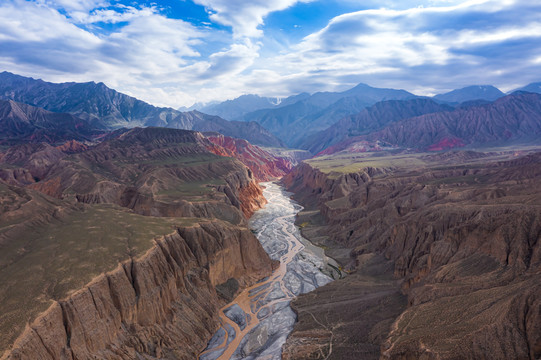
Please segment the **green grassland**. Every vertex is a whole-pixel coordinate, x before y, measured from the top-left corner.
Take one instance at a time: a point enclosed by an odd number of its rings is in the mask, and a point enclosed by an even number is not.
[[[391,169],[395,172],[406,171],[420,171],[426,169],[431,169],[433,170],[459,166],[467,166],[473,168],[484,165],[489,162],[503,161],[515,158],[518,154],[522,155],[540,150],[537,148],[523,147],[521,148],[503,148],[496,151],[490,151],[483,149],[483,156],[478,158],[474,157],[470,158],[466,157],[462,158],[459,151],[455,157],[447,159],[445,157],[448,153],[440,153],[436,152],[426,153],[414,153],[378,152],[353,154],[349,153],[340,153],[313,158],[303,161],[332,177],[336,177],[344,173],[351,173],[358,172],[364,168],[370,167],[382,169]],[[438,156],[442,156],[441,160]]]
[[[373,153],[364,153],[360,154],[337,154],[318,157],[304,161],[312,166],[327,174],[333,173],[348,173],[357,172],[366,167],[383,168],[398,168],[407,167],[409,168],[422,167],[427,163],[420,158],[427,153],[405,154]]]

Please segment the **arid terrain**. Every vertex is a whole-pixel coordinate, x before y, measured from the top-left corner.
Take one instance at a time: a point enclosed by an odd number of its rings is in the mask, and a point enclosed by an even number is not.
[[[0,355],[2,360],[171,359],[532,359],[541,359],[541,86],[537,82],[507,93],[491,85],[474,85],[427,97],[403,90],[342,82],[343,90],[293,94],[284,98],[247,94],[229,100],[180,108],[156,106],[114,90],[99,81],[54,83],[2,71],[0,75]],[[235,57],[226,50],[216,59]]]
[[[202,349],[218,325],[217,311],[226,301],[219,293],[226,290],[232,295],[272,271],[276,264],[270,260],[257,240],[246,227],[246,219],[266,202],[251,171],[235,159],[216,155],[209,150],[218,148],[199,133],[185,130],[146,128],[122,132],[95,146],[78,146],[74,143],[56,147],[45,143],[17,145],[4,150],[0,162],[0,197],[2,205],[0,243],[1,298],[0,349],[5,359],[30,359],[110,357],[130,359],[138,356],[192,358]]]
[[[480,358],[507,359],[535,359],[541,356],[541,246],[539,242],[541,231],[541,153],[528,151],[491,153],[461,151],[448,153],[422,154],[370,154],[311,160],[295,169],[282,180],[308,210],[298,217],[306,237],[327,249],[327,253],[339,260],[350,275],[298,298],[292,303],[299,316],[299,321],[284,348],[284,357],[290,359],[345,359],[354,358],[431,359]]]

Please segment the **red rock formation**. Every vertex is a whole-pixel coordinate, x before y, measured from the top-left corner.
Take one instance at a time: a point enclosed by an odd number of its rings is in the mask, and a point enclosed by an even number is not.
[[[192,227],[180,228],[175,233],[156,240],[156,245],[141,257],[122,263],[116,270],[98,277],[85,287],[63,300],[54,302],[49,309],[33,322],[17,340],[12,349],[2,356],[2,360],[12,359],[29,360],[113,358],[117,359],[158,358],[194,359],[203,348],[218,326],[218,310],[225,302],[217,296],[215,287],[231,278],[236,278],[242,287],[250,285],[256,280],[271,273],[274,264],[268,257],[257,240],[248,229],[235,227],[219,221],[204,221]]]
[[[62,191],[61,180],[58,176],[44,181],[42,181],[28,185],[29,188],[36,190],[44,194],[48,195],[52,197],[59,198],[62,196]]]
[[[443,138],[435,144],[432,145],[427,148],[428,151],[439,151],[448,150],[457,147],[462,147],[466,145],[462,142],[462,140],[455,138]]]
[[[276,263],[270,260],[253,234],[244,226],[248,217],[265,203],[261,190],[249,169],[237,160],[218,156],[207,151],[206,146],[213,145],[199,133],[178,129],[133,129],[79,153],[67,155],[59,149],[45,144],[24,145],[8,149],[0,167],[0,177],[11,185],[0,182],[1,202],[5,213],[0,213],[3,227],[0,236],[0,249],[14,252],[2,266],[32,252],[32,247],[21,243],[29,231],[46,232],[47,225],[53,222],[63,230],[63,213],[90,208],[103,208],[93,204],[113,204],[150,217],[200,217],[198,225],[179,229],[173,234],[156,241],[156,245],[140,258],[134,259],[129,244],[118,260],[123,262],[115,271],[99,276],[82,289],[67,289],[75,292],[62,299],[47,294],[42,304],[47,304],[48,299],[57,299],[47,311],[30,324],[2,359],[15,359],[166,358],[193,359],[204,347],[218,326],[218,310],[224,303],[227,296],[269,274]],[[1,345],[9,347],[20,330],[21,323]],[[32,305],[33,317],[42,309]],[[100,244],[89,241],[89,251]],[[62,283],[63,278],[56,277],[50,283]],[[97,229],[96,237],[102,239]],[[48,244],[46,235],[42,241]]]
[[[65,153],[77,153],[82,152],[88,150],[88,146],[75,140],[70,140],[63,144],[55,147]]]
[[[208,146],[209,151],[221,156],[227,156],[235,158],[240,161],[250,169],[258,181],[268,181],[273,179],[280,178],[286,174],[291,170],[292,166],[291,162],[287,159],[276,157],[260,148],[251,144],[247,140],[233,138],[217,134],[206,137],[216,146]]]
[[[0,169],[0,178],[15,185],[31,187],[48,195],[60,198],[67,196],[75,197],[77,201],[90,204],[111,203],[130,208],[142,215],[177,217],[213,217],[236,223],[242,222],[265,203],[262,193],[251,171],[235,159],[220,158],[209,152],[207,148],[225,149],[211,143],[199,133],[175,129],[137,128],[123,133],[117,138],[112,138],[86,150],[84,145],[72,142],[56,148],[47,144],[29,144],[14,146],[7,150],[1,162],[14,166],[21,166],[20,169]],[[264,155],[263,151],[241,140],[255,154]],[[68,155],[60,149],[77,153]],[[178,191],[184,187],[191,191]],[[217,181],[224,185],[214,185]],[[237,209],[232,209],[229,204],[233,205]]]

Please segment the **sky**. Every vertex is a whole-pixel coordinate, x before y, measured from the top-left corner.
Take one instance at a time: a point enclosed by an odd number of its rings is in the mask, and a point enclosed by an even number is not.
[[[432,95],[467,86],[490,84],[507,91],[541,80],[541,2],[537,0],[365,0],[166,0],[162,1],[122,0],[0,0],[0,70],[55,82],[104,82],[107,86],[159,106],[179,107],[230,99],[246,94],[275,97],[284,97],[302,92],[343,91],[361,82],[376,87],[404,89],[419,95]]]

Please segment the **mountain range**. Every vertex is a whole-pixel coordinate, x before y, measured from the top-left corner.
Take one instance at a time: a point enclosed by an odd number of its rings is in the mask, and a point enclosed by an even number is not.
[[[304,148],[315,154],[316,154],[330,146],[340,142],[349,138],[372,132],[381,129],[391,123],[416,116],[437,112],[451,111],[454,109],[447,105],[437,103],[430,99],[422,98],[416,98],[414,99],[402,101],[394,100],[379,102],[372,106],[364,109],[358,113],[343,118],[328,128],[315,134],[311,137],[307,139],[301,144],[301,148]]]
[[[90,141],[100,136],[105,134],[105,131],[96,129],[83,120],[73,115],[65,113],[56,113],[22,103],[18,103],[11,100],[0,100],[0,144],[10,144],[22,142],[42,142],[55,143],[69,140],[86,141]]]
[[[212,102],[208,104],[195,104],[189,108],[184,108],[187,110],[197,110],[212,115],[216,115],[229,120],[241,120],[245,114],[262,109],[270,109],[283,107],[289,105],[307,98],[311,95],[307,93],[303,93],[283,99],[279,98],[263,97],[252,94],[243,95],[232,100],[227,100],[223,102]]]
[[[84,83],[52,83],[21,76],[3,71],[0,75],[0,99],[11,100],[41,108],[53,112],[71,114],[84,121],[89,127],[100,130],[112,130],[124,127],[130,128],[138,126],[155,126],[202,131],[216,131],[228,136],[244,138],[256,144],[271,146],[283,146],[282,142],[257,123],[245,122],[229,122],[217,116],[208,115],[197,111],[181,112],[174,109],[157,107],[109,88],[105,84],[92,82]]]
[[[298,147],[302,141],[316,132],[326,128],[347,115],[355,113],[379,101],[394,99],[409,99],[416,96],[404,90],[384,89],[374,88],[364,84],[360,84],[355,87],[343,92],[318,92],[292,104],[274,109],[264,109],[249,113],[243,116],[243,121],[254,121],[260,124],[282,140],[290,147]]]
[[[218,104],[210,104],[205,110],[231,119],[194,110],[183,112],[169,108],[156,107],[107,87],[102,83],[52,83],[4,72],[0,76],[0,100],[0,138],[5,145],[20,142],[35,142],[62,143],[69,140],[84,142],[100,140],[109,131],[124,127],[147,126],[167,127],[219,133],[227,137],[247,140],[252,144],[275,148],[291,147],[309,150],[312,154],[342,152],[377,151],[386,148],[405,148],[434,151],[467,146],[495,146],[520,143],[532,144],[537,142],[539,96],[534,92],[541,92],[541,83],[532,83],[509,95],[490,85],[470,86],[429,98],[417,96],[404,90],[375,88],[362,83],[344,92],[317,92],[313,94],[303,93],[283,99],[247,95]]]
[[[439,94],[433,97],[435,100],[458,104],[469,101],[478,100],[482,100],[493,101],[495,100],[506,95],[501,91],[495,87],[490,85],[483,85],[481,86],[470,86],[463,88],[454,90],[443,94]]]
[[[237,347],[241,353],[254,346],[257,354],[273,337],[284,336],[283,359],[334,358],[439,358],[539,358],[541,354],[541,210],[541,155],[524,145],[541,145],[541,85],[531,84],[507,95],[492,86],[471,86],[429,98],[400,90],[375,88],[362,84],[343,92],[302,93],[282,100],[251,95],[187,112],[157,107],[110,89],[102,83],[50,83],[4,72],[0,74],[0,274],[0,348],[1,359],[180,358],[217,358],[222,350],[201,353],[209,342],[225,346],[241,333],[241,317],[248,333],[256,335]],[[336,259],[336,280],[311,292],[299,275],[289,283],[300,290],[293,302],[293,334],[268,332],[266,314],[256,301],[264,299],[275,305],[277,291],[297,293],[284,282],[271,286],[259,279],[276,279],[279,262],[268,257],[247,220],[269,200],[268,211],[285,204],[265,196],[258,182],[277,180],[300,205],[285,202],[286,216],[264,222],[278,236],[287,236],[294,217],[303,236],[314,244],[314,251]],[[261,312],[248,314],[234,301],[241,311],[229,318],[239,327],[219,329],[224,309],[239,293]],[[295,247],[286,237],[288,249],[274,246],[282,257]],[[315,275],[324,267],[315,256]]]
[[[428,112],[419,116],[407,117],[398,121],[391,114],[390,118],[396,121],[390,121],[388,125],[374,131],[358,136],[347,137],[343,132],[337,135],[343,139],[327,149],[323,152],[328,155],[339,151],[356,152],[355,148],[363,148],[355,145],[378,142],[382,142],[392,147],[414,149],[418,151],[438,151],[467,146],[472,147],[492,147],[523,144],[522,145],[539,144],[541,131],[541,94],[522,92],[515,92],[491,103],[452,110],[444,107],[439,111],[429,111],[436,110],[435,103],[430,107],[423,107]],[[369,117],[375,110],[371,109],[360,116],[350,118],[349,124],[344,120],[344,126],[349,131],[348,135],[362,132],[366,127],[364,121],[374,124],[374,119]],[[377,105],[386,109],[387,115],[398,109],[399,102],[393,103],[388,102]],[[423,111],[418,102],[417,108],[409,109],[410,113]],[[399,109],[400,114],[407,114],[407,110]],[[379,116],[378,119],[385,119],[385,116]]]
[[[507,95],[494,86],[488,85],[478,85],[470,86],[437,95],[431,98],[417,96],[404,90],[386,89],[375,88],[362,83],[344,92],[317,92],[311,95],[306,93],[288,97],[280,102],[275,98],[267,98],[256,95],[244,95],[235,99],[199,107],[200,111],[218,115],[229,120],[253,121],[259,123],[290,147],[306,149],[315,154],[330,145],[338,142],[342,139],[330,139],[331,133],[349,131],[350,126],[346,124],[354,116],[362,117],[363,111],[378,102],[392,100],[409,100],[419,98],[430,99],[439,104],[446,105],[439,110],[435,109],[431,112],[450,110],[449,106],[460,108],[484,105]],[[375,122],[362,130],[363,134],[381,127],[381,123],[388,121],[385,117],[381,118],[377,114],[373,114]],[[517,90],[532,92],[541,92],[541,85],[534,83]],[[395,117],[392,121],[405,118],[407,112]],[[420,115],[415,113],[409,117]]]

